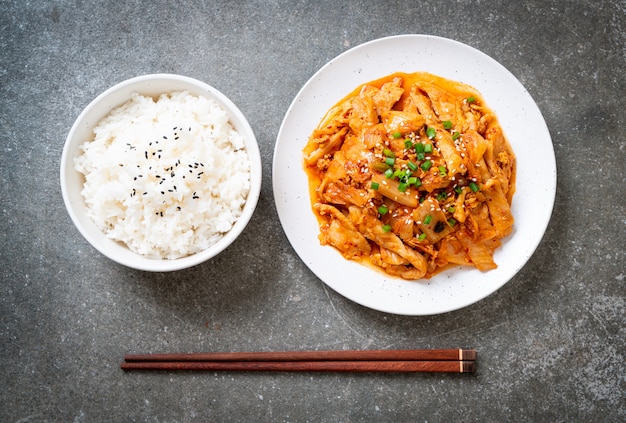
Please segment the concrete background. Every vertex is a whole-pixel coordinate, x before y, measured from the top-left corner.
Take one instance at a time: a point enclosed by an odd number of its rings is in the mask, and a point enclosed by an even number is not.
[[[423,422],[578,421],[611,422],[625,421],[625,243],[626,4],[623,0],[356,2],[324,1],[28,1],[0,1],[0,422],[152,422],[259,421],[294,422]],[[431,317],[402,317],[371,311],[336,294],[313,275],[292,250],[277,219],[271,187],[271,164],[276,135],[286,110],[302,85],[326,62],[351,47],[376,38],[403,33],[433,34],[466,43],[497,59],[523,83],[540,107],[553,137],[558,169],[558,187],[553,217],[539,249],[520,273],[498,292],[463,310]],[[254,218],[239,240],[216,259],[188,270],[163,275],[125,269],[100,255],[78,233],[64,208],[59,187],[59,163],[65,137],[78,113],[100,92],[126,78],[153,72],[179,73],[206,81],[230,97],[247,116],[257,136],[264,161],[262,194]],[[429,374],[127,373],[118,369],[124,352],[172,351],[409,348],[440,348],[472,345],[480,351],[479,371],[475,376]]]

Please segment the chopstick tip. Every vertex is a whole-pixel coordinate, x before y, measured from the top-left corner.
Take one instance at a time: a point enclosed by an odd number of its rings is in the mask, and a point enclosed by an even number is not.
[[[462,361],[461,364],[461,368],[460,373],[474,373],[476,369],[475,361]]]
[[[475,361],[477,357],[477,353],[475,349],[464,349],[462,350],[461,351],[461,355],[460,359],[464,361]]]

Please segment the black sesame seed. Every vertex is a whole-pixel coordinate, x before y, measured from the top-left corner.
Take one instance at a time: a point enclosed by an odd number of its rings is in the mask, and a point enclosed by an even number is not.
[[[439,233],[443,231],[445,226],[444,227],[444,223],[442,221],[438,221],[435,226],[434,231],[437,233]]]

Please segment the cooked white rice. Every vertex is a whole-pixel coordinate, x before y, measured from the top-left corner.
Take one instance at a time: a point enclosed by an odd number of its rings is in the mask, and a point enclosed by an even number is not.
[[[126,244],[131,250],[146,256],[175,259],[202,251],[214,244],[228,232],[240,216],[250,188],[250,165],[243,138],[230,124],[226,113],[214,100],[184,92],[162,94],[157,100],[137,94],[98,123],[94,130],[95,138],[82,144],[79,155],[75,158],[75,168],[86,177],[82,192],[91,220],[110,238]]]

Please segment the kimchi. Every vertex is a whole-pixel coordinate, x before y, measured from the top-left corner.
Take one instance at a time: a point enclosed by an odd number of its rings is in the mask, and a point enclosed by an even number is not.
[[[469,265],[486,272],[497,267],[492,256],[504,238],[511,233],[514,221],[511,211],[511,204],[515,189],[516,160],[496,116],[487,106],[478,91],[468,85],[422,72],[409,74],[398,73],[361,85],[328,111],[310,137],[304,151],[304,164],[308,177],[312,208],[319,223],[319,242],[336,248],[345,258],[377,268],[392,276],[412,280],[428,278],[452,265]]]

